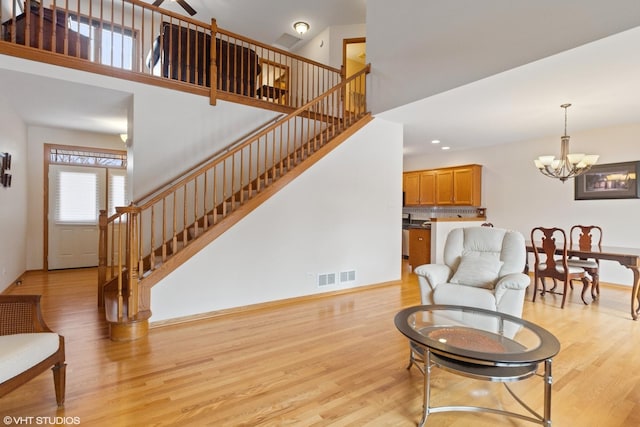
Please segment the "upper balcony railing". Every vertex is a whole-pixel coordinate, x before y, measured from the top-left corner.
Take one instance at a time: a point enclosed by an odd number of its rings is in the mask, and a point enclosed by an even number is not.
[[[64,66],[145,82],[210,96],[212,105],[219,99],[234,99],[238,96],[244,97],[244,102],[268,102],[284,107],[298,108],[340,83],[343,79],[340,70],[321,64],[217,27],[216,20],[206,23],[159,8],[138,0],[54,0],[38,2],[34,0],[0,0],[0,52]]]

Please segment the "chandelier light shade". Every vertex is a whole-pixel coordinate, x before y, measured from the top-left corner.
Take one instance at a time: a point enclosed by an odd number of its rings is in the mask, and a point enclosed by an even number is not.
[[[554,155],[547,155],[541,156],[533,162],[543,175],[558,179],[563,182],[570,178],[577,176],[589,170],[597,161],[600,156],[580,153],[569,153],[569,142],[570,138],[567,134],[567,108],[572,105],[568,103],[560,106],[565,109],[565,121],[564,134],[561,138],[561,147],[560,158],[556,159]]]
[[[302,21],[298,21],[293,24],[293,29],[294,27],[295,31],[301,35],[305,34],[309,29],[310,27],[308,23]]]

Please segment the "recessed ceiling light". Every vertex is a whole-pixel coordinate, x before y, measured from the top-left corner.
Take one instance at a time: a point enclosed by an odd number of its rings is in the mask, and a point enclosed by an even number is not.
[[[434,144],[438,144],[442,141],[438,140],[432,140],[431,143]]]
[[[448,150],[451,148],[448,146],[444,146],[440,148],[443,150]]]

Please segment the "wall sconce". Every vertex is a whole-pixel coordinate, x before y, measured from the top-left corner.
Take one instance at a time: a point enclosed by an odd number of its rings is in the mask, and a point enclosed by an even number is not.
[[[0,153],[0,184],[4,187],[10,187],[11,185],[12,175],[5,172],[11,169],[11,155],[7,152],[4,153]]]
[[[125,133],[121,134],[120,133],[120,138],[124,144],[126,144],[128,139],[128,135]]]
[[[305,34],[310,28],[309,24],[305,22],[301,21],[300,21],[293,23],[293,27],[295,31],[301,35]]]

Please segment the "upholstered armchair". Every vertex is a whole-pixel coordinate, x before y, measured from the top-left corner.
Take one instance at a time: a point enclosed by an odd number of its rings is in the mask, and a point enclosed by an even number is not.
[[[0,397],[6,394],[51,368],[53,372],[55,395],[58,406],[63,406],[65,395],[65,358],[64,337],[50,330],[43,320],[40,307],[40,295],[0,295]]]
[[[469,306],[493,310],[521,317],[526,289],[530,283],[530,277],[523,273],[526,261],[526,248],[523,235],[519,232],[489,227],[469,227],[451,230],[446,239],[443,256],[444,264],[425,264],[414,269],[419,281],[422,304],[441,304]],[[508,331],[505,335],[513,335],[517,331]]]

